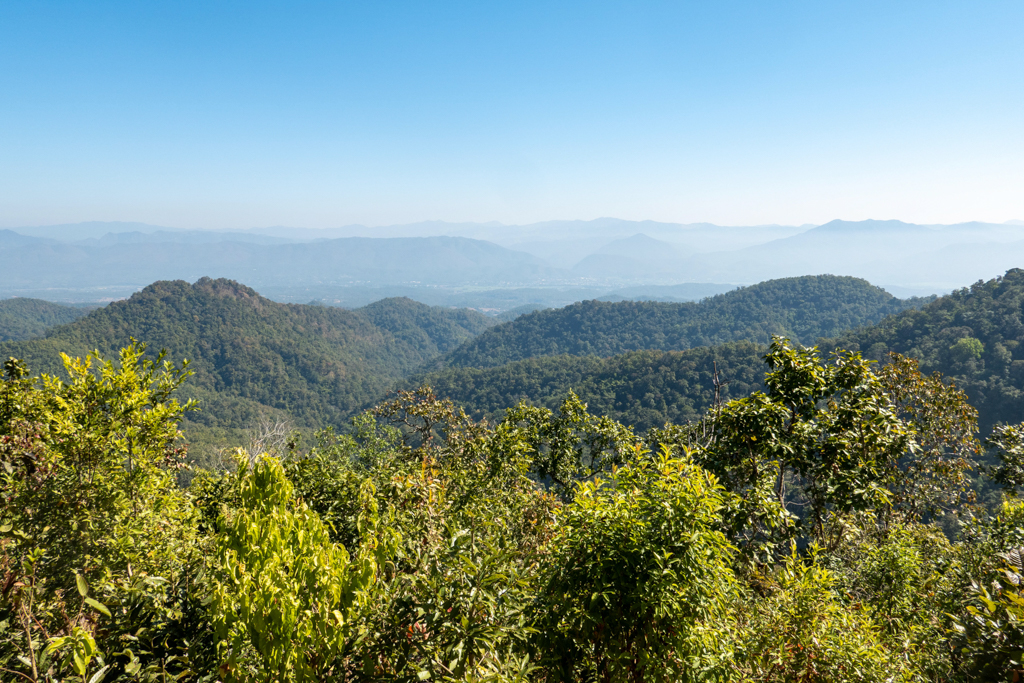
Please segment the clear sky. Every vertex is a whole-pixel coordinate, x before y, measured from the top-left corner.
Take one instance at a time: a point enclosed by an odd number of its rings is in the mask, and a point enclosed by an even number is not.
[[[732,224],[825,222],[831,219],[895,218],[917,222],[1024,219],[1024,2],[908,2],[552,2],[330,2],[56,2],[0,0],[0,227],[97,220],[141,221],[182,227],[225,228],[276,225],[326,227],[357,223],[376,225],[424,220],[525,222],[598,217]]]

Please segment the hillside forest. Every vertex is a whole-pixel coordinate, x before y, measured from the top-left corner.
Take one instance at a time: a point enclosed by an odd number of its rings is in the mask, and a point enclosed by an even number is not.
[[[233,280],[160,281],[123,300],[75,317],[27,298],[2,308],[0,413],[0,673],[5,681],[609,681],[1012,681],[1024,676],[1024,405],[1024,270],[1015,271],[935,299],[899,299],[856,277],[812,276],[772,280],[693,302],[586,301],[500,321],[466,309],[440,308],[392,297],[357,309],[275,303]]]

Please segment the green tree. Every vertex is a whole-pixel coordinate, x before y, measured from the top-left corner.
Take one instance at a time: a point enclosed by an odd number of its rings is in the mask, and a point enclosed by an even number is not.
[[[593,480],[580,484],[573,502],[562,510],[540,593],[539,645],[548,680],[664,681],[705,680],[723,675],[723,667],[728,658],[728,613],[736,588],[730,564],[733,550],[718,527],[725,496],[714,477],[685,457],[671,457],[666,451],[654,457],[642,457],[613,472],[608,480]]]
[[[293,501],[293,488],[277,458],[257,456],[252,464],[246,454],[239,461],[237,479],[239,508],[227,511],[220,537],[213,591],[213,621],[220,639],[221,672],[231,680],[318,681],[351,675],[352,664],[346,660],[376,582],[377,564],[373,545],[364,545],[353,559],[343,546],[333,542],[323,521],[302,502]],[[370,490],[361,491],[365,514],[363,523],[375,525],[375,511]],[[366,538],[373,538],[372,529],[367,529]]]
[[[47,375],[32,379],[20,361],[8,360],[0,393],[0,524],[6,585],[2,603],[5,623],[20,625],[4,632],[3,667],[33,678],[57,675],[65,665],[81,673],[83,651],[119,670],[186,669],[189,647],[178,629],[196,614],[188,607],[190,582],[202,550],[196,537],[192,505],[174,481],[184,455],[176,422],[193,405],[179,403],[172,395],[189,374],[185,364],[175,367],[158,355],[156,361],[144,359],[145,346],[133,343],[121,351],[118,364],[91,354],[84,359],[63,357],[69,382]],[[108,632],[135,631],[145,626],[144,635],[127,648]],[[66,660],[44,658],[64,652],[64,646],[71,647]]]

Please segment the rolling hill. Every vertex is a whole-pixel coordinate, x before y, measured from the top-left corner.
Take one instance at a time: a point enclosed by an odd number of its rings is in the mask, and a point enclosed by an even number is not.
[[[385,300],[355,311],[319,306],[274,303],[235,281],[204,278],[191,285],[182,281],[158,281],[127,300],[110,304],[71,324],[53,329],[44,338],[0,344],[0,357],[24,358],[33,372],[60,372],[59,352],[82,356],[93,348],[110,357],[132,337],[150,344],[151,352],[164,347],[175,362],[187,357],[195,374],[186,385],[185,393],[203,401],[203,411],[191,415],[185,429],[201,426],[210,429],[244,429],[265,414],[286,416],[302,427],[340,426],[362,406],[377,399],[407,374],[483,330],[491,321],[475,311],[433,308],[405,299]]]
[[[860,351],[866,356],[882,361],[890,350],[917,358],[924,372],[940,372],[966,391],[970,401],[979,411],[979,425],[984,435],[996,422],[1015,423],[1024,420],[1024,269],[1011,269],[1003,276],[960,289],[927,304],[918,310],[908,310],[866,328],[849,332],[823,343],[824,348],[838,346]]]
[[[40,336],[50,328],[77,320],[88,313],[87,309],[71,307],[36,299],[15,297],[10,299],[0,300],[0,342],[23,340]]]
[[[819,337],[834,336],[851,329],[879,321],[886,316],[923,303],[919,300],[901,300],[858,278],[823,275],[774,280],[714,296],[698,303],[622,302],[586,301],[559,309],[534,312],[495,327],[463,344],[445,359],[447,366],[487,368],[529,358],[560,355],[607,357],[635,350],[679,350],[743,340],[766,344],[772,334],[780,334],[805,344],[813,344]]]
[[[497,418],[505,408],[523,400],[553,408],[572,388],[595,410],[644,429],[670,421],[694,419],[711,404],[713,362],[718,362],[722,380],[727,382],[722,398],[740,397],[759,387],[765,368],[761,358],[763,346],[739,342],[677,352],[635,351],[609,357],[562,355],[517,360],[497,367],[449,367],[424,377],[441,395],[457,401],[474,416]],[[807,344],[816,343],[823,351],[839,348],[859,351],[868,358],[885,363],[891,350],[918,359],[923,372],[939,372],[966,391],[969,400],[979,411],[979,429],[984,437],[997,422],[1016,423],[1024,420],[1024,270],[1012,269],[1003,276],[965,288],[915,308],[890,315],[878,322],[828,338],[800,340]],[[503,324],[466,343],[457,354],[502,330]]]

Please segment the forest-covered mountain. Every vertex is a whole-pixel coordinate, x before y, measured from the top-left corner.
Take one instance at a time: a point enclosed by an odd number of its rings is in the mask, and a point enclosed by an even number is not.
[[[286,416],[300,426],[341,425],[358,410],[380,399],[395,386],[427,382],[477,416],[496,417],[522,399],[551,407],[573,389],[596,410],[642,429],[695,418],[711,403],[713,362],[718,362],[726,399],[745,395],[759,386],[764,371],[759,343],[778,332],[810,345],[827,336],[822,349],[840,345],[882,360],[889,349],[919,358],[925,371],[941,371],[966,389],[986,432],[995,421],[1013,422],[1024,416],[1024,271],[1012,270],[1003,277],[962,290],[916,309],[859,279],[824,276],[771,281],[692,304],[582,302],[562,309],[536,312],[488,330],[495,320],[470,310],[430,307],[405,299],[386,299],[357,310],[275,303],[232,281],[203,279],[194,284],[162,281],[73,323],[52,329],[43,338],[0,344],[0,356],[23,357],[34,371],[59,371],[58,352],[82,355],[94,348],[110,355],[131,337],[168,349],[172,359],[189,358],[196,373],[187,391],[204,401],[204,411],[190,417],[191,438],[202,440],[202,430],[241,430],[267,414]],[[419,372],[446,356],[450,366],[425,377]],[[887,312],[901,311],[872,325]]]
[[[724,344],[682,352],[632,352],[607,358],[563,355],[514,361],[498,367],[472,368],[453,367],[428,375],[423,381],[434,386],[439,394],[461,403],[471,415],[497,417],[503,409],[524,399],[551,408],[572,389],[595,410],[642,429],[694,418],[711,405],[713,362],[718,361],[725,399],[742,396],[757,388],[764,371],[761,347],[750,344]],[[917,308],[900,312],[873,324],[830,338],[801,338],[802,344],[818,344],[822,350],[841,348],[860,352],[872,360],[886,362],[890,350],[919,360],[922,372],[939,372],[965,390],[972,405],[979,409],[979,427],[985,436],[997,422],[1014,423],[1024,420],[1024,270],[1015,269],[998,278],[962,289]],[[506,325],[487,331],[458,350],[457,354],[502,330]]]
[[[384,300],[359,310],[275,303],[234,281],[204,278],[191,285],[180,280],[153,283],[126,301],[116,302],[73,323],[54,329],[41,339],[0,344],[0,357],[22,357],[34,372],[60,370],[59,352],[82,356],[94,349],[111,356],[132,337],[149,344],[151,352],[165,347],[173,360],[188,359],[194,373],[187,392],[203,401],[203,411],[189,415],[192,426],[241,429],[254,423],[263,414],[287,415],[300,426],[342,425],[353,412],[384,394],[395,383],[426,362],[449,351],[490,324],[490,319],[474,311],[433,308],[405,299]]]
[[[16,297],[8,299],[0,300],[0,342],[23,340],[40,336],[47,330],[53,327],[71,322],[84,316],[88,313],[87,309],[71,307],[37,299]]]
[[[606,415],[642,431],[670,422],[676,425],[698,419],[714,402],[713,375],[716,363],[723,385],[721,399],[741,398],[762,387],[765,347],[751,342],[730,342],[712,347],[701,347],[684,351],[634,351],[609,358],[563,355],[526,359],[491,368],[450,368],[431,375],[425,380],[439,396],[453,400],[475,418],[486,417],[493,421],[500,420],[506,409],[524,401],[555,410],[571,389],[597,414]]]
[[[465,343],[445,360],[449,366],[487,368],[529,358],[559,355],[606,357],[636,350],[679,350],[743,340],[765,343],[776,333],[806,344],[881,320],[886,316],[924,303],[919,299],[901,300],[859,278],[819,275],[773,280],[714,296],[698,303],[622,302],[584,301],[561,309],[539,311],[498,326]]]
[[[882,361],[891,350],[918,359],[922,371],[940,372],[966,391],[972,404],[980,411],[979,425],[985,434],[995,422],[1015,423],[1024,419],[1024,269],[1011,269],[1003,276],[952,292],[916,310],[907,310],[870,327],[850,332],[822,344],[823,348],[835,346],[861,351],[867,357]]]

